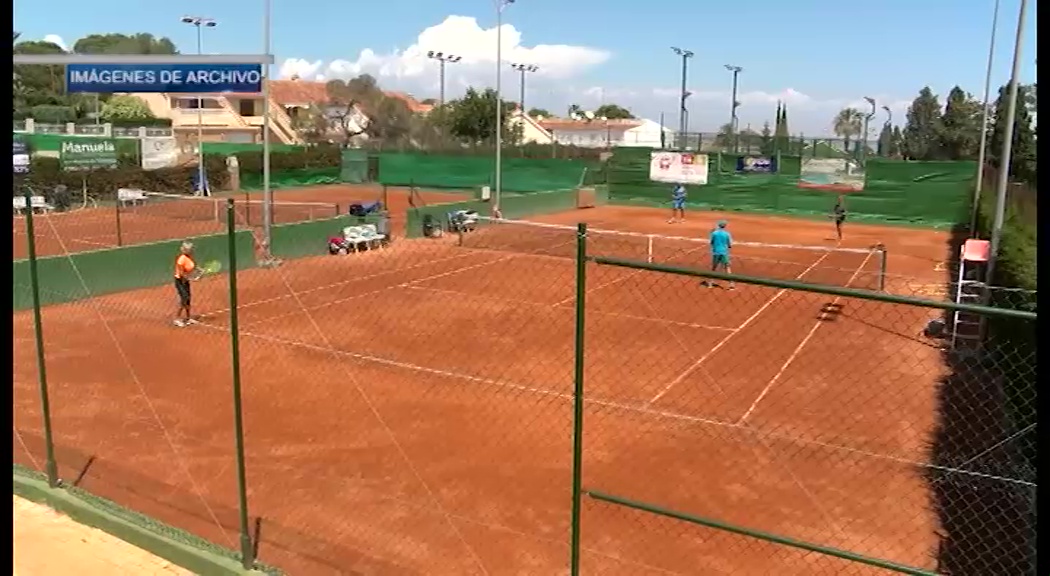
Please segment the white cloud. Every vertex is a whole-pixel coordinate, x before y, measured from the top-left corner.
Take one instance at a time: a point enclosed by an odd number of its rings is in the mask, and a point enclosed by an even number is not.
[[[287,58],[280,67],[279,74],[284,79],[296,75],[306,80],[348,79],[363,73],[373,74],[384,88],[409,92],[420,99],[439,96],[439,64],[425,55],[431,50],[459,56],[463,60],[446,66],[446,98],[457,98],[468,86],[489,87],[494,85],[496,27],[482,28],[474,17],[451,15],[440,23],[424,29],[407,48],[384,51],[374,47],[362,50],[356,58],[325,61]],[[511,25],[503,24],[501,35],[502,57],[505,63],[502,79],[505,98],[517,101],[518,74],[509,68],[510,62],[537,65],[540,71],[528,75],[526,104],[563,114],[571,103],[591,110],[604,103],[615,103],[625,107],[637,116],[656,120],[663,114],[666,125],[677,125],[679,88],[635,86],[620,87],[575,83],[571,80],[609,61],[611,53],[598,48],[564,44],[528,46],[523,42],[523,34]],[[786,104],[789,111],[789,128],[793,133],[820,136],[832,136],[832,120],[837,112],[847,105],[868,111],[868,104],[861,98],[805,93],[792,87],[767,89],[742,91],[736,97],[741,103],[738,113],[741,125],[759,129],[765,121],[773,122],[777,101]],[[714,131],[729,120],[731,93],[722,87],[697,86],[689,89],[692,93],[688,101],[690,131]],[[874,95],[879,107],[872,131],[878,130],[886,117],[881,108],[884,102],[891,109],[895,123],[902,123],[909,102],[887,95]]]
[[[482,28],[474,17],[452,15],[437,25],[424,29],[412,45],[404,49],[394,49],[388,53],[380,53],[373,49],[363,49],[355,60],[309,61],[298,58],[287,58],[280,67],[280,76],[286,78],[296,74],[303,79],[322,80],[335,78],[347,79],[363,73],[375,75],[381,85],[404,90],[419,90],[435,94],[438,87],[438,62],[427,57],[427,51],[438,51],[462,57],[460,62],[446,65],[446,86],[452,94],[467,86],[487,86],[494,83],[493,69],[496,59],[496,28]],[[553,79],[565,79],[608,60],[609,53],[600,49],[562,44],[526,46],[522,41],[522,35],[513,25],[503,24],[501,31],[500,45],[505,63],[523,63],[538,66],[540,70],[531,77]],[[511,70],[507,67],[503,78],[508,78]]]
[[[54,34],[49,34],[43,37],[43,42],[49,42],[58,46],[65,51],[69,51],[69,49],[64,41],[61,36]]]

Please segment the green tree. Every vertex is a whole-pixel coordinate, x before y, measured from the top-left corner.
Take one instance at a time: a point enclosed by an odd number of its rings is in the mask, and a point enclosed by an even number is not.
[[[936,96],[929,87],[924,87],[913,101],[906,114],[906,121],[903,133],[902,153],[908,158],[914,160],[933,160],[941,158],[943,154],[940,146],[943,129],[941,107]]]
[[[790,142],[790,133],[788,125],[787,113],[787,109],[786,105],[778,103],[777,116],[773,134],[773,153],[780,152],[787,153]]]
[[[714,140],[714,146],[724,151],[732,151],[735,138],[733,132],[733,127],[731,123],[725,123],[719,127]]]
[[[947,99],[941,122],[940,147],[944,158],[952,160],[975,159],[978,155],[981,132],[982,112],[982,103],[976,100],[957,86],[951,90]]]
[[[497,127],[496,112],[500,110],[503,135],[509,144],[514,141],[514,130],[508,128],[506,119],[513,112],[515,104],[505,101],[499,103],[495,90],[487,89],[481,92],[471,86],[463,97],[450,103],[449,122],[450,132],[459,139],[475,145],[494,141]]]
[[[877,156],[884,158],[890,156],[891,144],[893,136],[893,128],[887,121],[883,126],[878,138],[877,145]]]
[[[545,109],[539,108],[533,108],[528,111],[527,115],[534,118],[541,117],[548,118],[552,116],[550,112]]]
[[[73,52],[80,54],[118,54],[122,55],[135,54],[158,54],[163,55],[178,54],[176,47],[172,41],[165,37],[157,38],[148,33],[141,33],[128,35],[119,33],[111,33],[107,34],[92,34],[78,40],[73,45]]]
[[[324,116],[329,126],[329,131],[338,134],[341,144],[348,145],[355,136],[363,135],[380,144],[404,145],[409,142],[417,123],[424,122],[413,114],[403,99],[387,95],[379,86],[375,78],[367,74],[363,74],[347,81],[331,80],[325,84],[328,101]]]
[[[594,111],[595,116],[599,118],[618,119],[635,119],[634,115],[627,109],[615,104],[603,104]]]
[[[1018,104],[1015,109],[1010,168],[1011,173],[1016,179],[1034,181],[1036,173],[1036,142],[1031,116],[1024,103],[1028,95],[1028,87],[1021,85],[1018,89]],[[1009,85],[1000,88],[994,109],[994,120],[988,142],[988,158],[996,167],[1001,165],[1001,153],[1006,131],[1006,112],[1009,99]]]
[[[567,117],[571,118],[575,115],[580,115],[583,111],[580,105],[576,104],[571,104],[567,110]]]
[[[101,119],[105,122],[124,122],[154,119],[154,115],[146,103],[141,99],[135,96],[129,95],[118,95],[109,99],[102,108],[101,115]]]
[[[64,95],[64,87],[65,77],[63,67],[58,65],[19,65],[14,67],[13,73],[18,77],[20,88],[18,95],[21,100],[21,107],[26,109],[42,105],[66,105],[68,100]],[[39,41],[23,41],[15,44],[12,51],[16,54],[60,54],[65,52],[57,45],[49,42]]]
[[[760,152],[765,155],[771,155],[773,152],[773,145],[772,130],[769,122],[767,120],[763,125],[759,140]]]
[[[839,111],[834,118],[832,124],[833,132],[843,139],[845,151],[849,154],[851,140],[862,133],[864,115],[858,110],[854,108],[848,107]]]
[[[888,152],[888,156],[892,158],[899,158],[903,156],[903,152],[902,150],[904,139],[903,134],[899,126],[894,126],[889,144]]]

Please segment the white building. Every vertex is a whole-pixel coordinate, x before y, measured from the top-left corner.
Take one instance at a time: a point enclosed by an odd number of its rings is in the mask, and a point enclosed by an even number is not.
[[[624,134],[624,140],[619,146],[660,148],[663,143],[661,137],[661,132],[664,136],[664,140],[669,144],[673,139],[674,131],[668,128],[662,126],[658,123],[647,119],[641,119],[642,125],[627,130]]]

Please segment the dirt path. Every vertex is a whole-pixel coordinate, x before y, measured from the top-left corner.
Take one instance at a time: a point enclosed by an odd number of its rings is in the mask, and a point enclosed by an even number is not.
[[[112,576],[123,575],[146,576],[189,576],[191,573],[100,530],[79,524],[48,507],[14,496],[14,576],[62,576],[73,574],[84,576]]]

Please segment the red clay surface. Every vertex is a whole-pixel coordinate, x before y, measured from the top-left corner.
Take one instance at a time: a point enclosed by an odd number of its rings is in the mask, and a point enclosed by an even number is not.
[[[249,497],[252,517],[259,517],[260,558],[295,574],[556,574],[567,573],[571,477],[574,269],[572,259],[460,247],[450,239],[399,241],[386,251],[291,261],[276,269],[240,273],[240,324]],[[942,370],[938,351],[915,338],[930,315],[927,310],[748,286],[706,290],[692,280],[633,270],[588,266],[584,487],[929,569],[938,527],[921,473],[935,416],[935,384]],[[195,299],[205,317],[201,325],[180,330],[168,324],[174,299],[168,286],[45,308],[43,315],[60,474],[97,494],[231,548],[237,549],[227,297],[220,277],[198,283]],[[582,518],[583,574],[868,574],[862,567],[585,499]],[[31,314],[15,314],[15,462],[43,467]],[[936,283],[947,237],[937,232],[850,225],[846,245],[862,247],[883,241],[890,252],[889,272]],[[602,207],[542,219],[569,224],[584,218],[597,228],[681,235],[704,235],[720,214],[692,214],[689,224],[667,225],[663,212],[642,208]],[[828,245],[827,223],[732,214],[729,226],[738,241]],[[868,263],[864,254],[777,251],[783,276],[845,285]],[[572,245],[573,232],[550,241]]]
[[[124,208],[119,213],[115,207],[87,208],[48,216],[38,215],[35,219],[37,255],[42,256],[71,253],[218,233],[226,229],[225,209],[216,203],[229,196],[238,201],[237,226],[259,228],[262,224],[262,193],[245,194],[239,193],[204,199],[191,198],[168,205],[148,204],[144,206]],[[383,186],[342,184],[301,189],[280,189],[274,191],[274,223],[279,224],[335,217],[337,205],[340,213],[345,213],[350,203],[375,201],[383,198]],[[407,191],[401,188],[388,188],[387,199],[394,231],[398,232],[403,226],[404,212],[409,208]],[[25,219],[15,216],[13,230],[13,258],[18,259],[27,257]],[[419,192],[424,203],[446,203],[468,198],[466,194],[445,192]],[[290,203],[317,203],[308,205]]]

